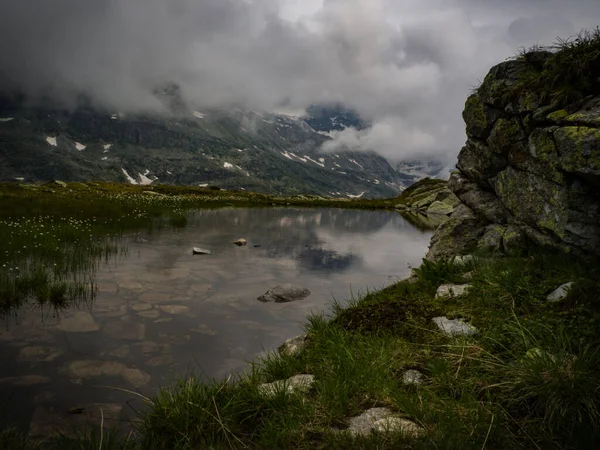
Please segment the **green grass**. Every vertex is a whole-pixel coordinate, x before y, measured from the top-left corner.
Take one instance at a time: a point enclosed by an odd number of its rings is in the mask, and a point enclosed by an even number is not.
[[[462,266],[451,262],[425,263],[415,272],[415,278],[369,294],[344,308],[333,304],[331,316],[310,316],[306,328],[309,337],[307,347],[299,356],[283,356],[273,353],[252,364],[250,371],[233,380],[205,382],[192,374],[146,400],[149,409],[141,417],[136,444],[145,449],[248,448],[269,449],[360,448],[369,449],[483,449],[529,448],[552,449],[594,449],[600,441],[600,368],[598,312],[598,265],[593,262],[545,253],[534,253],[522,258],[479,259]],[[372,407],[387,407],[420,425],[425,431],[419,438],[381,432],[357,439],[343,432],[349,419]],[[261,397],[257,385],[303,373],[315,375],[314,388],[306,395],[280,393],[271,399]],[[481,332],[475,337],[448,338],[439,332],[430,319],[439,314],[469,319]],[[474,287],[462,298],[434,299],[435,291],[441,283],[467,281]],[[544,297],[561,283],[572,279],[577,285],[561,304],[547,304]],[[402,374],[410,368],[423,372],[426,381],[420,386],[403,385]]]
[[[352,301],[346,307],[333,303],[330,315],[307,318],[308,347],[298,356],[284,356],[274,353],[251,364],[249,371],[233,379],[208,382],[191,374],[144,400],[147,406],[131,435],[123,436],[111,430],[82,430],[79,440],[60,439],[39,444],[12,428],[0,433],[0,448],[129,449],[228,449],[232,448],[283,449],[397,449],[504,449],[508,448],[573,449],[596,448],[600,442],[600,298],[600,270],[597,261],[551,253],[533,251],[521,257],[478,257],[466,264],[423,261],[410,279]],[[23,252],[17,277],[13,266],[0,274],[11,276],[12,296],[25,293],[38,302],[60,303],[74,296],[73,273],[91,274],[89,278],[75,278],[85,285],[92,285],[94,265],[121,252],[117,235],[132,229],[160,226],[186,226],[188,209],[207,205],[294,203],[262,195],[256,203],[249,201],[253,194],[226,193],[222,191],[164,187],[160,195],[144,193],[147,188],[89,184],[70,191],[36,192],[28,202],[33,216],[1,217],[0,225],[8,237],[0,255],[9,254],[11,263]],[[420,437],[410,437],[395,433],[377,433],[357,438],[343,432],[349,419],[372,407],[386,407],[424,428]],[[261,397],[258,385],[303,373],[315,375],[314,388],[306,395],[280,393],[272,398]],[[481,332],[474,337],[449,338],[439,332],[431,318],[441,315],[468,320]],[[473,288],[462,298],[435,299],[435,293],[440,284],[469,282]],[[545,299],[558,285],[572,280],[575,284],[565,301],[549,305]],[[407,369],[418,369],[426,380],[419,386],[405,385],[401,378]],[[25,191],[0,197],[6,205],[28,196],[28,187]],[[39,218],[37,207],[56,212]]]
[[[575,36],[565,39],[559,39],[550,49],[553,53],[541,63],[537,62],[534,57],[539,48],[534,48],[522,51],[517,58],[529,62],[529,70],[522,74],[522,80],[514,86],[509,94],[512,99],[527,93],[534,93],[539,97],[541,104],[547,104],[557,109],[579,101],[590,95],[599,95],[600,91],[597,80],[600,75],[600,28],[585,30]]]
[[[281,449],[394,449],[398,448],[425,449],[583,449],[596,448],[600,442],[600,376],[599,271],[597,262],[544,252],[535,252],[520,258],[478,258],[461,266],[450,261],[426,262],[414,271],[415,277],[351,302],[346,308],[334,303],[330,316],[310,316],[306,325],[308,345],[299,356],[284,356],[272,353],[251,365],[249,371],[233,379],[206,382],[193,373],[145,400],[147,407],[134,433],[125,444],[108,434],[103,448],[174,449],[228,449],[232,448]],[[417,438],[394,433],[378,433],[356,438],[342,432],[347,427],[348,419],[372,407],[387,407],[426,430]],[[302,373],[315,375],[315,385],[307,395],[281,393],[269,399],[261,396],[257,385]],[[481,332],[475,336],[450,338],[440,333],[430,319],[439,315],[469,319]],[[462,298],[435,299],[435,293],[439,284],[470,282],[473,288]],[[566,301],[549,305],[544,298],[566,280],[576,282]],[[426,377],[423,385],[404,385],[402,374],[409,369],[417,369]],[[97,448],[97,434],[92,447],[90,438],[63,448]]]

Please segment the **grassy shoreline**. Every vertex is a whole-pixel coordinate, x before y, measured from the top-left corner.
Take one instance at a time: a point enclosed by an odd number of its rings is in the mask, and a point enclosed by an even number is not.
[[[508,448],[571,449],[595,448],[600,441],[600,389],[600,305],[597,294],[600,284],[597,263],[544,252],[536,252],[520,257],[481,257],[465,264],[448,261],[422,264],[411,278],[370,294],[344,308],[334,304],[331,317],[317,316],[308,317],[306,348],[297,355],[273,353],[251,365],[251,370],[237,379],[204,383],[191,374],[147,399],[148,411],[141,416],[135,432],[124,439],[104,429],[102,448],[157,449],[238,448],[280,449],[347,448],[382,449],[406,448],[417,449],[504,449]],[[418,436],[378,432],[360,438],[345,432],[349,419],[372,407],[385,407],[418,425],[424,431]],[[263,396],[259,385],[299,374],[313,374],[316,381],[308,393],[287,393],[282,388],[272,397]],[[479,330],[477,335],[449,337],[439,331],[431,319],[439,315],[467,320]],[[23,449],[44,448],[98,448],[100,436],[96,431],[77,442],[62,440],[39,447],[22,437]],[[452,298],[435,298],[440,284],[467,282],[473,287],[463,296]],[[550,304],[545,297],[563,282],[575,282],[566,300]],[[402,375],[410,369],[422,372],[423,384],[406,385]]]
[[[516,257],[481,255],[467,262],[450,261],[424,262],[409,279],[367,295],[344,308],[334,304],[330,316],[308,316],[306,346],[299,354],[273,352],[263,359],[251,363],[248,372],[233,379],[205,383],[190,374],[145,400],[147,407],[131,435],[123,436],[114,430],[80,430],[82,439],[36,442],[12,427],[0,432],[0,449],[227,449],[231,448],[286,449],[338,448],[391,449],[504,449],[508,448],[571,449],[594,448],[600,444],[600,288],[598,261],[538,250]],[[94,262],[119,252],[121,247],[102,247],[121,233],[167,221],[170,226],[184,226],[185,211],[192,208],[233,206],[313,206],[389,209],[403,199],[338,201],[301,198],[283,199],[255,194],[169,186],[144,187],[89,183],[49,184],[34,187],[0,185],[0,203],[14,206],[10,217],[3,208],[2,226],[12,219],[23,224],[45,211],[46,223],[61,224],[29,254],[47,263],[72,257],[72,249],[82,247],[84,252],[92,251]],[[398,432],[376,432],[360,437],[346,432],[350,419],[371,408],[387,408],[418,426],[420,435],[409,435]],[[300,374],[314,375],[314,383],[307,393],[289,393],[279,388],[273,396],[265,396],[261,385]],[[473,336],[445,336],[431,319],[441,316],[464,319],[479,331]],[[435,297],[440,284],[471,284],[464,296],[449,298]],[[566,281],[575,283],[565,300],[550,304],[545,297]],[[408,370],[418,370],[424,379],[420,385],[406,384],[403,377]],[[64,244],[56,252],[51,245],[59,235]],[[4,250],[14,257],[22,241]],[[86,269],[89,261],[83,257],[76,267]],[[40,222],[30,228],[40,237]],[[23,233],[22,239],[31,241],[31,234]]]

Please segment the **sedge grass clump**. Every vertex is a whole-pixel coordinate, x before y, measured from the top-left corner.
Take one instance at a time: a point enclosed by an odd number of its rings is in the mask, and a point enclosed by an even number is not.
[[[511,409],[517,410],[529,420],[537,422],[541,428],[554,435],[569,439],[580,439],[574,435],[586,430],[598,430],[600,425],[600,392],[599,388],[600,352],[598,346],[579,341],[575,342],[564,328],[538,327],[538,334],[526,329],[521,322],[514,320],[508,330],[524,351],[515,359],[504,367],[505,387]]]
[[[591,30],[584,30],[574,36],[564,39],[558,39],[556,43],[549,48],[550,52],[541,64],[530,60],[540,53],[540,48],[534,48],[522,51],[519,58],[530,63],[528,70],[521,74],[521,80],[511,89],[510,96],[514,98],[526,93],[535,93],[542,104],[547,104],[557,109],[579,101],[590,95],[600,95],[600,85],[597,80],[600,76],[600,28]]]

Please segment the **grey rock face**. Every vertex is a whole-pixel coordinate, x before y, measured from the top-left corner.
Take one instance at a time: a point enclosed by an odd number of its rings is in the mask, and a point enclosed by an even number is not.
[[[445,258],[449,259],[458,254],[469,252],[476,247],[479,240],[484,231],[484,226],[471,209],[461,203],[454,211],[447,220],[440,225],[433,236],[431,242],[426,258],[433,261]]]
[[[564,110],[555,110],[549,102],[538,97],[535,92],[516,93],[510,90],[519,82],[519,77],[549,56],[546,52],[536,52],[523,59],[504,62],[492,68],[479,89],[467,99],[463,116],[466,124],[468,139],[458,158],[457,167],[460,171],[452,173],[448,186],[476,217],[476,220],[458,219],[453,212],[449,221],[438,228],[427,258],[434,260],[462,253],[459,249],[467,249],[477,240],[476,247],[513,254],[518,253],[530,242],[559,249],[600,255],[600,199],[597,194],[600,183],[600,96],[593,97],[582,104],[567,105]]]
[[[279,285],[269,290],[257,299],[263,302],[272,302],[281,303],[301,300],[307,297],[312,293],[309,290],[298,285],[288,283],[288,284]]]
[[[502,246],[503,238],[505,234],[506,230],[502,225],[490,225],[486,227],[483,235],[480,239],[478,243],[478,248],[492,252],[501,252],[503,248]]]

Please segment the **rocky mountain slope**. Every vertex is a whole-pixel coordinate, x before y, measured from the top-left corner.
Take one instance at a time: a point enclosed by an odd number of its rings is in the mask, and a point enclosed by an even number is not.
[[[71,112],[51,104],[32,107],[21,101],[6,96],[0,99],[0,179],[48,180],[55,179],[70,181],[101,180],[140,184],[161,183],[195,185],[214,185],[230,189],[243,189],[276,194],[314,194],[332,197],[393,197],[412,182],[412,178],[396,172],[386,159],[374,153],[356,152],[323,153],[319,150],[322,143],[330,138],[314,130],[303,118],[238,109],[201,111],[189,110],[174,90],[157,91],[172,112],[167,115],[137,115],[98,110],[83,106]]]
[[[585,48],[575,47],[577,55],[567,48],[555,53],[535,51],[493,67],[480,87],[468,98],[463,115],[466,125],[468,139],[458,158],[457,170],[450,176],[449,187],[462,202],[446,222],[440,226],[433,239],[428,258],[435,259],[468,252],[476,248],[483,248],[510,253],[523,247],[527,242],[600,256],[600,59],[597,52],[585,60]],[[574,62],[589,64],[573,79],[574,67],[562,67],[563,61],[567,64]],[[600,39],[594,45],[600,49]]]

